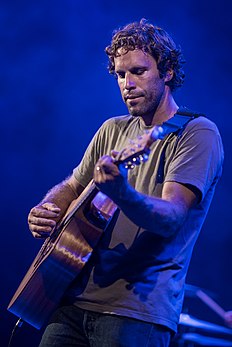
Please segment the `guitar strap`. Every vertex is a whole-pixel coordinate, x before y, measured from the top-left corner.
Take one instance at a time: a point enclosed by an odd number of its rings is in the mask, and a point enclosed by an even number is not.
[[[192,111],[185,107],[180,107],[175,115],[169,120],[165,122],[162,126],[163,127],[165,136],[164,141],[160,141],[160,146],[159,163],[157,171],[155,189],[155,194],[160,196],[162,191],[162,184],[164,180],[164,167],[165,163],[166,153],[168,146],[173,140],[173,136],[175,136],[176,140],[174,148],[172,150],[174,154],[179,139],[187,124],[192,120],[196,118],[201,116],[205,117],[205,115],[198,112]]]
[[[200,116],[206,117],[204,116],[206,115],[187,109],[187,108],[183,106],[179,108],[177,112],[172,118],[165,122],[162,126],[164,129],[164,133],[167,134],[174,133],[178,135],[178,137],[181,135],[186,125],[192,120]]]

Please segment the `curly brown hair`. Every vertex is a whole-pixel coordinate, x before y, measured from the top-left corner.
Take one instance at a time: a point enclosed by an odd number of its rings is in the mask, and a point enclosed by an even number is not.
[[[119,53],[119,48],[123,47],[123,54],[127,53],[130,50],[139,49],[146,53],[150,54],[156,61],[160,76],[160,79],[164,77],[168,71],[173,71],[173,76],[171,80],[166,83],[170,88],[173,91],[182,86],[185,77],[183,69],[184,59],[180,47],[177,47],[174,41],[166,31],[159,27],[153,25],[143,18],[138,22],[134,22],[127,25],[114,31],[111,43],[110,45],[106,47],[105,51],[108,56],[109,60],[108,68],[110,73],[115,75],[115,65],[114,58],[122,54],[122,52]]]

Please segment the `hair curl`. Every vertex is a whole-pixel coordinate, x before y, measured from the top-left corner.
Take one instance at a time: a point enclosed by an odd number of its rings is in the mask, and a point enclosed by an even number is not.
[[[148,23],[146,19],[141,19],[140,22],[131,23],[113,32],[112,40],[110,45],[106,47],[105,51],[109,58],[108,69],[111,74],[115,74],[115,65],[114,58],[120,56],[122,53],[118,51],[122,46],[125,53],[124,54],[131,50],[139,49],[146,53],[150,54],[156,61],[160,76],[160,79],[164,77],[168,71],[173,71],[173,76],[171,80],[165,83],[171,88],[172,92],[183,85],[185,75],[183,69],[184,59],[180,47],[177,47],[175,43],[168,33],[161,28]]]

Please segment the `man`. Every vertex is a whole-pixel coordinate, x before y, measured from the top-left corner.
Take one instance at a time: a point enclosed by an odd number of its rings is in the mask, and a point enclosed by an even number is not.
[[[204,117],[200,116],[182,124],[177,131],[167,133],[163,140],[158,140],[152,144],[148,162],[128,171],[125,166],[114,160],[118,153],[128,146],[129,140],[135,138],[156,125],[166,126],[171,122],[175,123],[176,113],[182,114],[187,112],[180,109],[174,100],[173,91],[183,84],[184,76],[182,69],[183,62],[181,52],[176,46],[171,37],[163,30],[143,20],[130,24],[115,32],[110,46],[105,49],[109,59],[109,71],[115,75],[124,101],[128,107],[129,115],[109,119],[100,128],[89,145],[81,162],[70,177],[49,191],[41,203],[31,210],[28,219],[31,232],[37,238],[46,237],[64,214],[69,205],[84,189],[92,177],[99,190],[110,198],[119,208],[100,240],[89,261],[67,292],[65,300],[52,317],[46,329],[40,346],[169,346],[171,334],[176,331],[182,304],[185,278],[193,247],[207,213],[222,168],[223,152],[220,136],[215,125]]]

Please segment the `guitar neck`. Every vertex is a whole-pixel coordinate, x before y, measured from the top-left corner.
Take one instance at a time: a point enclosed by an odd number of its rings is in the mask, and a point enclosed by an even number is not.
[[[90,200],[94,198],[94,197],[99,191],[95,184],[93,179],[92,179],[77,199],[73,200],[68,209],[66,212],[65,216],[62,219],[58,226],[58,229],[63,228],[72,218],[79,208],[85,204],[85,202]]]
[[[127,169],[132,169],[136,165],[140,165],[140,163],[146,161],[148,158],[149,153],[151,144],[158,139],[164,138],[163,128],[159,126],[154,126],[151,130],[146,132],[126,148],[119,152],[114,162],[117,165],[124,164]],[[56,230],[55,234],[60,231],[60,229],[67,225],[78,209],[86,203],[94,200],[92,206],[96,209],[94,210],[98,209],[97,205],[104,206],[104,211],[100,217],[106,220],[106,221],[110,219],[118,207],[107,197],[104,194],[100,193],[94,182],[93,178],[78,198],[72,202],[65,215],[59,224]],[[98,195],[97,199],[94,199],[97,194]]]

